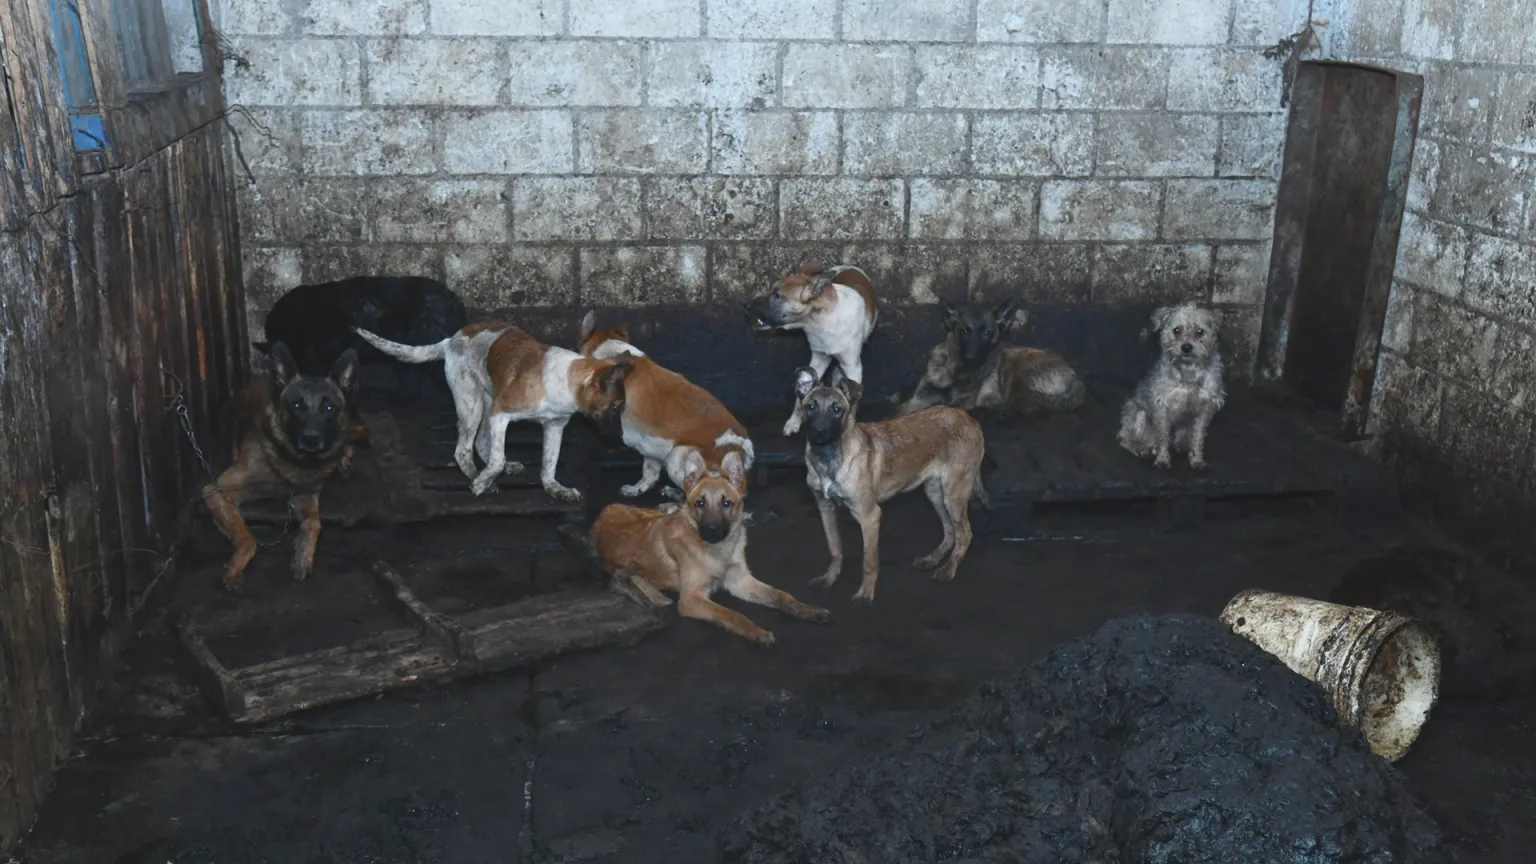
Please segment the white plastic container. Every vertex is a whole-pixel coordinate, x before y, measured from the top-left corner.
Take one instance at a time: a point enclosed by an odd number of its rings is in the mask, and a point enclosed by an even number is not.
[[[1293,671],[1319,684],[1331,696],[1341,723],[1361,728],[1372,751],[1390,761],[1399,760],[1413,744],[1437,699],[1441,670],[1439,647],[1432,633],[1420,622],[1392,612],[1341,605],[1301,597],[1249,589],[1231,599],[1220,618],[1231,630],[1282,660]]]

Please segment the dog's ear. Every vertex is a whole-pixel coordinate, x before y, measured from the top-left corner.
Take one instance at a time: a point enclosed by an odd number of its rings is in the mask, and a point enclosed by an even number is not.
[[[686,494],[692,491],[706,471],[705,461],[697,449],[689,448],[684,458],[682,466],[683,482],[683,492]]]
[[[298,373],[297,365],[290,350],[282,341],[274,343],[266,364],[266,373],[272,384],[279,389],[285,387]]]
[[[814,262],[806,262],[796,271],[802,275],[813,277],[821,273],[824,269],[820,263]]]
[[[1005,332],[1022,330],[1029,318],[1027,310],[1019,308],[1017,298],[1010,298],[994,308],[994,315],[999,331]]]
[[[746,493],[746,475],[744,455],[739,451],[733,450],[722,456],[721,467],[726,477],[741,495]]]
[[[815,299],[832,284],[835,274],[827,273],[816,274],[805,290],[806,299]]]
[[[797,399],[803,399],[816,386],[819,377],[814,368],[807,366],[796,369],[795,385],[794,389]]]
[[[1154,310],[1151,316],[1151,321],[1154,332],[1161,332],[1166,326],[1173,316],[1175,309],[1171,306],[1162,306]]]
[[[595,329],[595,310],[589,310],[580,322],[578,338],[577,342],[578,346],[583,345]]]
[[[350,396],[356,390],[359,376],[359,362],[357,353],[355,349],[349,348],[341,355],[333,365],[328,376],[344,393]]]
[[[633,358],[626,353],[621,355],[614,360],[613,364],[604,368],[598,373],[597,382],[599,388],[612,398],[617,398],[623,395],[623,385],[628,376],[633,370]]]
[[[941,320],[942,326],[944,330],[949,331],[953,330],[958,320],[960,309],[955,305],[948,302],[943,302],[942,305],[943,312]]]
[[[614,332],[620,341],[629,342],[630,330],[628,323],[624,322],[614,329]]]
[[[862,388],[861,384],[845,377],[838,381],[836,386],[843,392],[851,405],[856,405],[862,394]]]

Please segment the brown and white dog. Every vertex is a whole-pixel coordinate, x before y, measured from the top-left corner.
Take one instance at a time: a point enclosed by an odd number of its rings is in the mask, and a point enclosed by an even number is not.
[[[752,326],[759,330],[804,330],[811,350],[810,366],[819,377],[826,373],[835,358],[842,376],[862,385],[861,351],[877,324],[879,310],[872,283],[867,274],[859,268],[845,265],[824,269],[818,264],[808,264],[778,281],[769,293],[745,304]],[[798,432],[805,418],[798,400],[791,416],[782,428],[785,436]]]
[[[555,473],[565,428],[577,412],[600,422],[623,408],[625,379],[633,368],[631,359],[595,360],[561,347],[546,345],[508,322],[471,323],[449,338],[431,345],[413,346],[391,342],[360,328],[356,332],[379,350],[408,364],[443,360],[446,380],[454,398],[458,423],[458,437],[454,457],[477,496],[489,491],[502,474],[523,472],[523,464],[505,460],[506,432],[512,421],[533,421],[542,424],[541,482],[547,494],[562,501],[581,501],[581,492],[558,483]],[[477,453],[486,465],[477,474],[474,457]]]
[[[618,581],[633,587],[650,602],[660,607],[671,602],[660,592],[669,590],[678,594],[680,615],[711,622],[765,648],[774,645],[774,636],[738,612],[715,603],[710,596],[720,588],[739,599],[777,609],[802,620],[824,623],[831,618],[829,611],[802,603],[787,593],[756,580],[749,570],[745,554],[747,542],[740,489],[745,484],[736,459],[727,459],[725,473],[708,470],[698,451],[688,450],[682,462],[685,503],[653,510],[615,503],[604,508],[591,528],[590,541],[604,568]]]
[[[690,452],[700,454],[707,469],[721,471],[726,458],[738,460],[733,476],[744,478],[740,492],[745,495],[745,478],[754,461],[753,446],[746,429],[716,397],[683,376],[661,366],[630,343],[627,323],[604,331],[595,328],[595,312],[589,311],[581,322],[578,347],[583,356],[603,361],[625,356],[632,358],[633,368],[625,380],[625,401],[620,419],[623,442],[643,457],[642,477],[635,483],[619,488],[624,497],[636,497],[653,488],[664,470],[678,490],[685,490],[685,459]]]
[[[798,369],[794,390],[806,412],[808,426],[806,454],[807,481],[818,506],[831,559],[828,570],[811,584],[827,588],[837,581],[844,558],[835,514],[840,503],[854,513],[863,534],[863,571],[861,585],[853,597],[855,603],[872,603],[879,572],[879,536],[882,504],[896,495],[922,486],[941,521],[944,537],[936,549],[912,563],[918,569],[937,570],[934,580],[951,581],[972,540],[968,503],[974,496],[985,508],[991,504],[979,477],[985,448],[982,427],[967,413],[947,406],[935,406],[895,419],[873,423],[856,423],[855,412],[862,388],[846,378],[834,384],[821,383],[812,367]]]

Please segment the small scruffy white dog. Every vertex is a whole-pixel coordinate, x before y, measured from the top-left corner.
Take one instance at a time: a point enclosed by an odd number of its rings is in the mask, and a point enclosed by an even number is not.
[[[1153,456],[1155,466],[1170,467],[1172,447],[1187,450],[1191,468],[1205,469],[1204,449],[1208,427],[1225,400],[1223,366],[1218,347],[1218,315],[1193,303],[1155,309],[1151,320],[1162,350],[1156,363],[1122,408],[1119,444],[1140,458]]]

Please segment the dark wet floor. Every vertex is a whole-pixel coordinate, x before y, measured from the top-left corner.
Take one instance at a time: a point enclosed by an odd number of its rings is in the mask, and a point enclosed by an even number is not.
[[[1234,593],[1249,586],[1324,597],[1354,559],[1404,537],[1408,528],[1345,531],[1327,511],[1306,500],[1216,512],[1195,532],[1101,541],[1008,542],[980,536],[954,583],[935,584],[908,564],[938,541],[938,524],[922,495],[906,495],[886,508],[878,599],[870,609],[850,607],[858,567],[855,552],[832,590],[806,585],[826,564],[824,540],[803,480],[786,470],[750,499],[755,509],[779,516],[752,530],[749,559],[760,578],[834,612],[831,625],[805,624],[765,609],[735,605],[778,635],[777,647],[763,651],[706,624],[676,619],[635,647],[567,657],[529,674],[508,674],[304,713],[251,731],[235,732],[200,713],[175,717],[186,692],[160,657],[142,664],[152,674],[124,704],[133,712],[102,716],[87,733],[18,859],[29,864],[245,864],[249,862],[704,862],[714,860],[716,830],[744,807],[894,737],[966,696],[982,680],[1018,669],[1059,642],[1125,613],[1183,611],[1215,615]],[[1447,829],[1465,862],[1527,861],[1536,829],[1536,698],[1497,704],[1443,703],[1401,768]],[[858,550],[857,527],[843,519],[845,547]],[[605,475],[604,488],[633,478]]]

